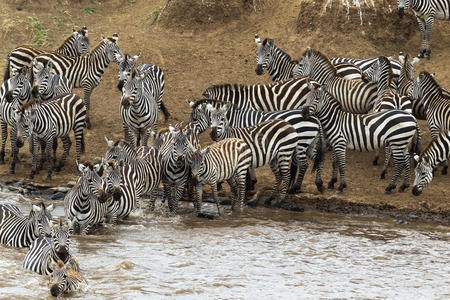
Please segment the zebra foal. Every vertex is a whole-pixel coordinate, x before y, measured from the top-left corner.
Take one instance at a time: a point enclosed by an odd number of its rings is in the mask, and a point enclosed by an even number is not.
[[[79,288],[87,286],[87,279],[80,274],[69,264],[64,264],[64,262],[59,259],[56,263],[52,263],[53,272],[51,273],[49,282],[50,290],[51,295],[59,298],[62,294],[78,290]]]

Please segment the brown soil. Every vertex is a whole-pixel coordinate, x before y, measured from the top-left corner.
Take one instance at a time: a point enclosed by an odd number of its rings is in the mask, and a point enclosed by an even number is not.
[[[3,5],[1,35],[4,44],[0,51],[0,57],[6,57],[9,51],[20,44],[32,44],[34,36],[29,17],[39,19],[48,31],[48,38],[43,48],[54,49],[71,31],[72,27],[88,26],[91,43],[95,46],[100,41],[102,33],[106,36],[119,32],[119,44],[124,51],[133,54],[143,52],[139,62],[157,64],[165,71],[166,86],[163,100],[172,114],[171,124],[187,119],[190,111],[185,99],[197,99],[209,85],[221,83],[234,83],[251,84],[271,81],[266,74],[260,78],[254,72],[256,46],[254,42],[254,34],[275,39],[276,44],[297,59],[309,44],[330,56],[371,57],[382,55],[395,55],[400,51],[417,54],[420,46],[420,33],[411,12],[400,21],[396,14],[396,4],[391,4],[392,12],[382,6],[385,1],[376,0],[377,9],[363,7],[363,26],[355,9],[351,9],[348,16],[338,0],[332,1],[332,8],[324,12],[325,0],[308,1],[246,0],[221,1],[203,0],[167,0],[56,1],[51,4],[26,0],[18,1],[9,0]],[[442,176],[438,171],[430,186],[426,188],[421,196],[415,198],[410,192],[387,195],[382,194],[389,181],[378,179],[382,166],[372,166],[373,153],[360,153],[348,151],[346,176],[348,187],[343,194],[337,195],[330,189],[321,195],[316,191],[313,174],[307,173],[303,187],[304,193],[295,197],[295,207],[319,209],[325,211],[381,214],[412,219],[416,218],[449,223],[450,199],[449,191],[450,175]],[[87,148],[83,158],[88,159],[103,155],[107,148],[102,137],[117,139],[122,137],[121,123],[118,109],[120,94],[116,87],[117,65],[111,65],[91,97],[93,130],[85,131]],[[417,69],[435,72],[438,83],[448,88],[450,84],[450,73],[448,69],[450,38],[449,22],[436,21],[432,35],[432,61],[421,61]],[[16,175],[8,175],[9,163],[0,167],[1,181],[24,181],[30,170],[30,155],[25,147],[20,150],[21,163],[16,167]],[[73,148],[65,171],[54,175],[51,185],[59,186],[76,179],[74,157]],[[258,182],[257,189],[273,185],[273,176],[268,168],[257,169]],[[328,181],[330,174],[329,153],[323,178]],[[430,140],[425,122],[420,122],[425,141]],[[35,183],[44,183],[45,172],[36,176]],[[161,11],[159,20],[153,23],[153,16],[157,9]],[[201,141],[205,145],[211,142],[206,132]],[[5,68],[2,60],[0,67]],[[81,96],[82,90],[76,90]]]

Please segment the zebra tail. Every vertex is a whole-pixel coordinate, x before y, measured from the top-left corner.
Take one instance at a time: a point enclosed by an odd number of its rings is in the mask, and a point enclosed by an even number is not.
[[[416,155],[420,155],[421,153],[421,137],[420,128],[417,122],[416,129],[416,138],[415,145],[413,145],[414,152]]]
[[[6,65],[4,76],[4,81],[8,80],[10,77],[10,53],[8,53]]]
[[[84,135],[84,131],[82,131],[81,136],[81,153],[84,154],[85,152],[85,146]]]
[[[323,162],[325,156],[324,145],[324,141],[322,135],[318,140],[316,144],[316,154],[314,158],[314,163],[312,168],[311,173],[315,172],[321,165]]]
[[[296,151],[294,151],[293,157],[290,168],[290,176],[289,187],[290,189],[293,185],[296,179],[297,171],[298,167],[296,162],[295,161],[295,155]]]

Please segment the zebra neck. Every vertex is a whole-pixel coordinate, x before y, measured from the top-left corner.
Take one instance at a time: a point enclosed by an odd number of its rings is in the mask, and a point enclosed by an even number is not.
[[[319,119],[322,124],[324,131],[328,131],[328,129],[338,126],[337,121],[342,119],[346,117],[349,113],[344,111],[336,100],[333,99],[327,103],[323,105],[322,109],[316,113],[317,118]]]
[[[267,70],[269,74],[273,81],[277,81],[289,78],[291,72],[295,65],[293,62],[292,64],[290,56],[280,49],[281,48],[276,47],[272,51],[272,60],[268,65]],[[288,73],[283,75],[282,70],[286,70]]]
[[[435,103],[439,102],[440,96],[440,90],[438,87],[434,86],[430,88],[430,89],[426,94],[425,92],[421,98],[425,108],[426,108],[426,110],[430,109]]]
[[[379,79],[377,87],[377,93],[378,97],[379,97],[386,93],[391,91],[391,89],[389,79],[388,77],[383,77]]]
[[[106,68],[107,68],[110,62],[107,53],[106,43],[102,42],[89,54],[89,58],[92,64],[96,68],[97,72],[99,72],[103,73]]]
[[[75,39],[73,35],[72,35],[60,46],[54,51],[56,52],[64,55],[68,55],[75,56],[72,50],[74,48],[73,46],[75,42]]]

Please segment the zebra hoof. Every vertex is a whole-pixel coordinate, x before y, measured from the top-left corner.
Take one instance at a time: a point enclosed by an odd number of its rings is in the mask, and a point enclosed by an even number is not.
[[[321,193],[323,193],[325,189],[324,188],[323,184],[317,184],[316,186],[318,191]]]
[[[85,123],[87,129],[90,130],[92,126],[91,125],[90,121],[86,121],[86,125]]]
[[[16,142],[16,146],[19,148],[22,148],[24,146],[24,142],[22,141],[17,140]]]
[[[45,180],[46,182],[50,182],[51,180],[51,175],[48,175]]]
[[[14,169],[10,169],[9,174],[15,174],[15,170]]]
[[[380,174],[380,179],[384,180],[385,178],[385,174],[387,173],[383,172]]]
[[[388,195],[392,194],[392,193],[391,189],[389,189],[387,188],[384,193],[384,194]]]
[[[410,185],[402,185],[399,189],[398,191],[403,193],[404,191],[405,193],[406,188],[410,187],[408,186]]]
[[[29,175],[29,179],[34,179],[34,173],[32,173]]]
[[[373,163],[374,166],[378,165],[378,158],[377,158],[375,159],[374,159],[372,163]]]
[[[334,182],[332,181],[328,183],[328,189],[334,189]]]
[[[294,194],[301,193],[301,188],[297,186],[294,185],[293,187],[288,190],[288,194]]]
[[[447,166],[443,168],[441,172],[442,175],[447,175],[448,171],[447,173],[448,167]]]

